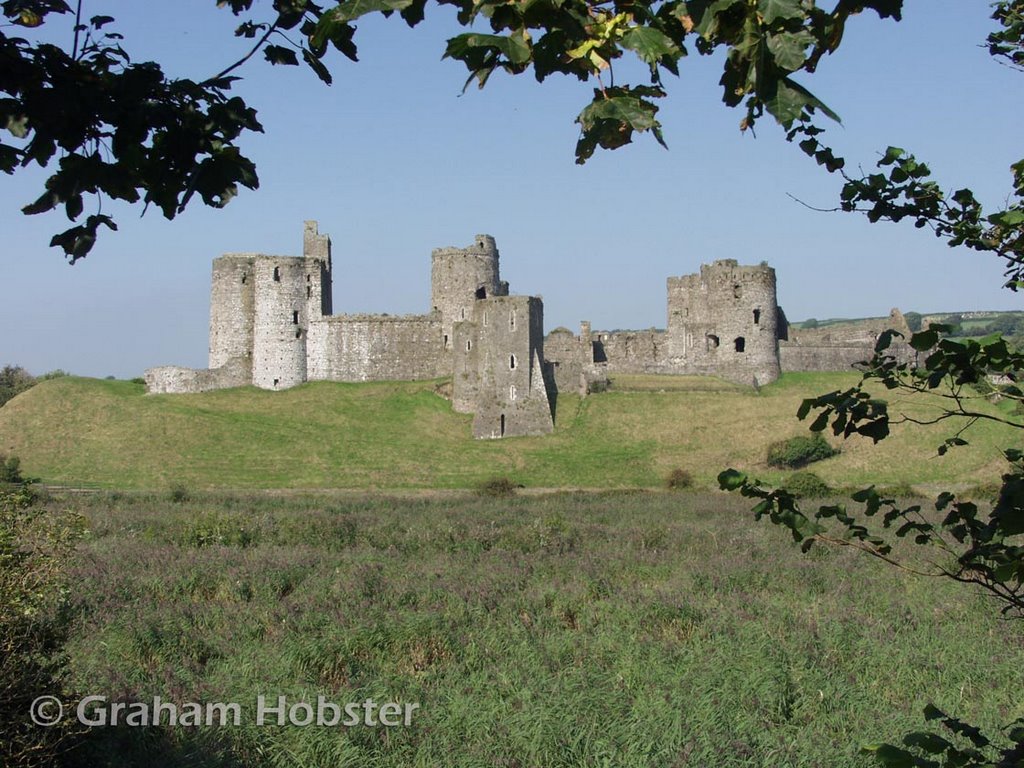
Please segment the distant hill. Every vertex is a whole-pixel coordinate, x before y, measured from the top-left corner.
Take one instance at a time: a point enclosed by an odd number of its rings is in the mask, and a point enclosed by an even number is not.
[[[166,489],[179,483],[191,488],[468,488],[499,475],[531,487],[617,488],[659,486],[674,467],[692,472],[699,486],[714,487],[717,472],[729,466],[747,469],[772,482],[783,476],[763,463],[767,442],[807,430],[794,416],[803,397],[847,386],[857,378],[851,374],[790,374],[757,393],[712,379],[689,377],[618,377],[609,392],[589,396],[559,395],[555,431],[549,436],[478,442],[470,437],[470,416],[455,413],[437,392],[440,382],[343,384],[315,382],[277,393],[247,388],[192,395],[145,395],[139,383],[67,377],[43,382],[0,407],[0,452],[20,456],[24,473],[54,484],[129,489]],[[874,447],[859,439],[842,444],[842,455],[813,466],[813,470],[831,484],[971,484],[996,481],[1004,466],[996,447],[1007,444],[1010,431],[985,423],[966,434],[973,446],[936,459],[935,448],[946,431],[937,427],[909,429]]]

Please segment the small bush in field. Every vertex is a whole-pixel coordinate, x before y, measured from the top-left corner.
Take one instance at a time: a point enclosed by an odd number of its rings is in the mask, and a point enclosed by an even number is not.
[[[517,488],[521,487],[509,478],[505,477],[493,478],[483,483],[479,488],[479,493],[482,495],[497,498],[514,496]]]
[[[832,490],[822,479],[812,472],[795,472],[786,479],[782,486],[785,490],[797,497],[820,497],[828,495]]]
[[[23,483],[24,479],[20,472],[20,461],[17,457],[13,456],[8,457],[0,453],[0,483],[5,483],[16,484]]]
[[[691,474],[686,470],[681,468],[677,468],[672,470],[666,478],[665,482],[666,486],[669,490],[679,490],[689,488],[693,485],[693,479]]]
[[[177,483],[171,486],[169,493],[169,499],[174,503],[178,503],[178,504],[186,502],[191,498],[188,489],[183,484]]]
[[[831,446],[819,433],[811,436],[797,436],[784,440],[771,443],[767,450],[767,463],[774,467],[792,469],[799,469],[811,463],[836,455],[839,451]]]

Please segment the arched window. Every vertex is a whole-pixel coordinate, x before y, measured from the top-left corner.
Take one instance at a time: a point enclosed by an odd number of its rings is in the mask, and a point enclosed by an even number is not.
[[[514,370],[516,368],[517,362],[516,357],[514,354],[510,354],[510,370]]]

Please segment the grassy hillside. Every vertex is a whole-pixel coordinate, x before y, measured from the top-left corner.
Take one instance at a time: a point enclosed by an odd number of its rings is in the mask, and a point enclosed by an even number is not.
[[[543,437],[477,441],[470,438],[471,417],[454,413],[431,382],[350,384],[312,383],[279,393],[247,388],[194,395],[145,395],[139,384],[68,377],[42,383],[0,408],[0,451],[19,455],[26,473],[52,483],[108,487],[161,489],[177,483],[193,488],[468,488],[494,476],[508,476],[529,487],[646,487],[660,485],[665,475],[676,466],[691,471],[699,485],[711,487],[718,472],[729,465],[750,470],[773,482],[783,474],[764,465],[766,443],[807,430],[793,417],[802,398],[848,385],[856,378],[847,374],[791,374],[756,393],[709,380],[684,377],[620,377],[611,391],[586,398],[563,394],[558,398],[556,432]],[[984,423],[967,434],[973,445],[939,459],[934,450],[949,427],[907,429],[877,447],[859,439],[842,444],[842,455],[816,465],[813,470],[831,484],[894,483],[971,485],[996,481],[1003,466],[997,448],[1020,438],[1007,428]],[[911,404],[921,416],[927,405]]]

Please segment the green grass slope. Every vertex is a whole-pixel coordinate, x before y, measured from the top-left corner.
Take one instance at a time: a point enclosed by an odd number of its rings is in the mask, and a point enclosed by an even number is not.
[[[549,436],[481,442],[470,438],[471,416],[453,413],[450,403],[435,393],[436,382],[312,383],[279,393],[247,388],[192,395],[145,395],[139,384],[68,377],[45,382],[0,407],[0,451],[20,456],[25,473],[51,483],[107,487],[160,489],[176,483],[195,488],[465,488],[496,476],[507,476],[529,487],[646,487],[660,485],[668,472],[677,466],[691,471],[700,486],[713,486],[716,474],[728,465],[748,470],[772,482],[784,475],[764,465],[766,444],[807,430],[794,416],[802,398],[849,385],[856,376],[844,374],[790,374],[758,392],[686,377],[622,377],[611,391],[586,398],[563,394],[557,399],[557,429]],[[862,484],[971,485],[996,481],[1003,467],[998,448],[1020,440],[1013,429],[986,422],[967,433],[972,445],[939,459],[934,452],[949,426],[903,429],[877,447],[862,439],[841,443],[842,454],[812,467],[832,485]],[[927,404],[909,404],[918,416],[928,414]]]

